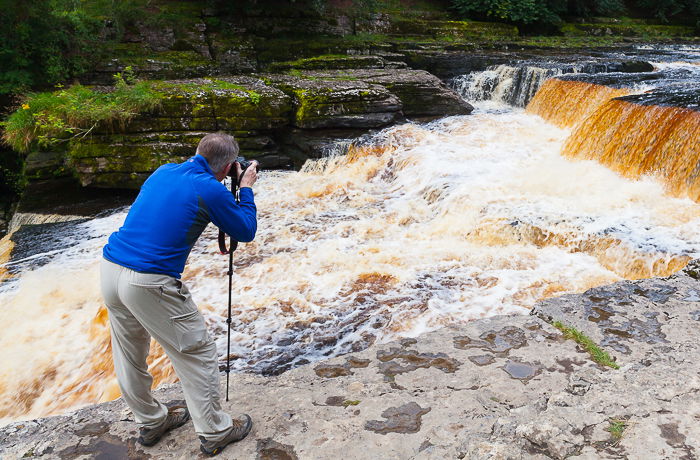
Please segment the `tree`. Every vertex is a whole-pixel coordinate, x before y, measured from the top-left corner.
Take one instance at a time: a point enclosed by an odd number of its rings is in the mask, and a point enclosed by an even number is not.
[[[465,16],[505,21],[518,24],[544,23],[549,24],[556,23],[560,21],[559,13],[566,9],[562,1],[554,0],[454,0],[453,5],[456,10]]]
[[[36,0],[21,2],[10,0],[0,0],[0,9],[4,13],[0,17],[0,94],[16,92],[33,86],[52,84],[76,74],[84,70],[88,61],[86,52],[92,37],[96,32],[96,21],[86,17],[76,10],[61,8],[61,2],[54,0]]]
[[[569,0],[567,8],[567,13],[576,16],[587,17],[595,15],[605,16],[619,14],[625,10],[625,6],[622,0]]]
[[[654,17],[664,22],[668,22],[671,18],[676,17],[685,16],[686,22],[689,17],[694,21],[700,22],[700,0],[637,0],[634,5],[643,10],[651,12]]]

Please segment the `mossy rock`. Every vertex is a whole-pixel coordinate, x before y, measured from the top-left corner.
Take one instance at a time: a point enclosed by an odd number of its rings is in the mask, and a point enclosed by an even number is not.
[[[209,78],[182,80],[156,81],[151,83],[153,89],[161,95],[160,106],[151,112],[142,113],[125,123],[115,124],[102,124],[96,130],[97,134],[154,132],[169,131],[215,131],[223,129],[232,131],[265,130],[275,129],[288,124],[292,107],[290,97],[280,90],[266,85],[260,80],[255,78],[240,76],[241,77]]]
[[[138,187],[149,174],[163,164],[171,162],[181,162],[195,154],[197,145],[206,132],[156,132],[152,133],[99,135],[83,141],[72,143],[67,151],[68,163],[83,185],[89,185],[103,187],[128,188]],[[253,158],[277,153],[277,146],[271,137],[264,135],[257,135],[246,132],[233,132],[244,156]],[[279,160],[286,164],[290,162]]]
[[[38,150],[30,152],[25,159],[25,168],[24,173],[27,179],[31,180],[52,179],[70,175],[70,172],[65,163],[66,151],[59,149],[55,149],[51,151],[42,151]]]
[[[240,76],[242,77],[227,77],[219,79],[199,79],[187,81],[173,81],[160,83],[159,90],[164,92],[167,103],[166,114],[176,117],[183,113],[190,113],[194,117],[214,115],[221,129],[243,130],[248,129],[270,129],[286,124],[291,107],[291,100],[284,92],[269,86],[259,79]]]
[[[343,79],[323,79],[276,75],[270,75],[266,77],[269,84],[282,90],[293,98],[295,110],[293,124],[300,128],[372,128],[385,126],[395,121],[400,116],[401,104],[400,100],[383,86],[370,84],[359,80]]]
[[[115,132],[120,133],[142,133],[172,131],[215,131],[219,129],[219,125],[216,118],[211,117],[203,118],[199,118],[186,116],[176,117],[162,117],[145,114],[143,114],[134,118],[122,126],[120,125],[115,126],[111,125],[107,127],[104,126],[99,129],[98,134],[107,134]]]
[[[130,66],[139,78],[156,80],[178,78],[195,78],[219,73],[219,68],[216,62],[194,50],[171,50],[159,52],[151,51],[142,44],[124,43],[115,45],[115,50],[112,58],[107,61],[96,66],[94,70],[80,77],[82,82],[92,84],[111,84],[115,73],[123,71]]]
[[[586,24],[568,23],[563,25],[560,29],[563,34],[569,36],[593,36],[597,37],[608,36],[634,37],[649,38],[664,38],[691,37],[695,35],[695,28],[689,26],[667,25],[654,25],[634,23],[594,23]]]
[[[268,68],[272,71],[287,71],[292,69],[307,70],[332,69],[352,69],[375,68],[384,68],[387,64],[385,60],[379,56],[367,55],[352,56],[344,55],[322,55],[317,57],[297,59],[297,60],[274,63]]]
[[[88,142],[75,143],[69,151],[70,164],[83,185],[93,185],[107,187],[131,188],[135,184],[140,187],[140,179],[144,178],[162,164],[170,162],[180,162],[192,155],[196,148],[196,142],[191,143],[184,139],[178,142],[165,142],[159,141],[151,143],[140,142],[136,143],[124,142],[123,138],[115,142],[110,142],[109,137],[102,137]]]
[[[212,58],[216,61],[219,73],[224,74],[239,74],[250,73],[259,70],[257,64],[257,55],[252,38],[246,37],[242,37],[237,34],[212,34],[210,37],[210,49],[213,54]]]
[[[518,37],[519,33],[517,27],[501,23],[497,23],[473,21],[448,21],[413,19],[403,18],[392,22],[388,33],[401,36],[426,36],[438,39],[452,40],[455,39],[486,39],[490,40],[501,39],[513,39]]]
[[[410,70],[406,69],[380,70],[363,69],[350,72],[352,77],[371,84],[381,85],[397,96],[401,101],[403,114],[407,117],[416,119],[437,118],[452,115],[465,115],[471,113],[474,108],[456,93],[445,85],[440,79],[430,73],[423,70]],[[325,71],[327,72],[310,72],[306,74],[310,78],[343,78],[344,72]]]
[[[404,116],[417,119],[435,118],[452,115],[462,115],[471,113],[474,108],[436,77],[428,72],[420,70],[396,69],[387,70],[381,69],[361,69],[345,71],[310,71],[300,74],[299,78],[315,83],[327,81],[346,82],[354,82],[382,86],[399,98],[402,104],[402,112]],[[312,108],[313,104],[310,100],[308,105]]]
[[[254,45],[257,52],[257,60],[264,66],[274,62],[284,62],[289,61],[290,57],[309,58],[325,55],[346,55],[350,53],[357,55],[372,54],[381,50],[390,51],[394,46],[390,43],[384,43],[377,37],[350,36],[346,37],[311,37],[307,39],[258,39]]]

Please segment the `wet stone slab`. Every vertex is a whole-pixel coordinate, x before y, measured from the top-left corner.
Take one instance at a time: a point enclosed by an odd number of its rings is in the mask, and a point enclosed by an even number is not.
[[[352,368],[366,368],[369,364],[371,360],[352,357],[347,357],[346,363],[337,365],[333,364],[321,364],[314,367],[314,371],[319,377],[330,378],[353,375]]]
[[[396,433],[415,433],[419,431],[421,427],[421,417],[431,411],[431,407],[423,408],[413,401],[402,406],[389,408],[381,414],[386,420],[382,421],[370,420],[365,425],[365,429],[371,431],[381,434]]]
[[[460,349],[468,349],[475,348],[490,352],[498,356],[507,356],[510,351],[526,345],[527,341],[525,333],[522,329],[509,326],[497,331],[489,331],[480,335],[479,339],[473,339],[467,336],[459,336],[454,338],[454,347]]]
[[[396,375],[402,374],[414,371],[420,368],[427,368],[432,367],[447,373],[453,373],[459,368],[462,363],[450,357],[444,353],[420,353],[414,350],[408,350],[400,348],[391,348],[390,350],[377,352],[377,358],[380,362],[379,367],[379,372],[385,376],[385,380],[392,381]]]
[[[506,458],[518,460],[575,459],[700,458],[700,361],[700,344],[698,280],[684,272],[663,280],[624,282],[538,303],[532,316],[499,316],[448,327],[416,337],[372,346],[365,350],[294,368],[280,375],[232,374],[232,400],[221,404],[231,414],[249,413],[255,423],[248,438],[225,449],[218,458],[282,460],[351,458],[359,460],[394,459],[463,459]],[[145,448],[136,443],[137,425],[122,400],[82,408],[69,415],[15,423],[0,428],[0,458],[82,459],[87,458],[200,458],[199,441],[190,422],[168,434],[155,447]],[[548,323],[555,320],[576,328],[618,359],[620,370],[598,366],[582,348]],[[181,405],[183,397],[178,383],[154,391],[159,401]],[[626,431],[618,441],[609,430],[615,420]]]
[[[624,361],[624,355],[630,356],[630,362],[649,350],[672,342],[671,334],[680,333],[681,330],[672,326],[675,321],[693,320],[698,310],[697,305],[698,292],[697,281],[687,273],[694,269],[687,269],[666,280],[653,279],[619,283],[592,289],[580,295],[568,295],[542,302],[535,307],[532,313],[547,321],[559,321],[568,326],[575,327]]]
[[[479,355],[469,356],[469,360],[475,364],[482,366],[491,364],[495,362],[495,358],[491,355],[484,354],[486,355]]]
[[[277,442],[270,438],[265,438],[267,439],[258,440],[257,445],[257,455],[256,460],[299,460],[299,458],[294,450],[293,446],[284,444]]]

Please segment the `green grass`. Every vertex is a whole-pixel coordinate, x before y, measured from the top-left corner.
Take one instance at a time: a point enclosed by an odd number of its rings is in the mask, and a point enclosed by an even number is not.
[[[564,325],[564,324],[558,321],[554,321],[553,326],[562,332],[565,338],[573,340],[584,348],[595,362],[601,365],[613,368],[614,369],[619,369],[619,365],[614,360],[607,352],[603,350],[597,345],[586,335],[572,327]]]
[[[136,82],[131,71],[127,70],[123,74],[119,73],[115,75],[115,86],[107,90],[99,90],[78,84],[52,92],[30,93],[23,100],[19,108],[0,124],[4,129],[2,140],[15,151],[26,153],[36,146],[45,148],[69,141],[78,141],[88,136],[99,123],[108,122],[125,123],[136,115],[153,109],[159,105],[166,93],[174,91],[191,92],[222,90],[236,90],[243,93],[254,106],[259,105],[262,97],[260,93],[237,84],[215,79],[209,79],[202,83],[189,82],[185,83],[141,81]]]
[[[117,122],[124,123],[141,112],[155,108],[159,104],[160,96],[147,82],[135,82],[129,68],[125,73],[115,75],[115,87],[110,91],[100,91],[78,84],[52,92],[30,93],[23,100],[20,107],[2,123],[4,130],[2,138],[5,143],[18,152],[27,152],[36,144],[43,147],[70,140],[84,138],[101,122]]]
[[[622,437],[628,424],[627,420],[621,419],[609,419],[609,427],[605,429],[612,434],[611,435],[615,441],[619,441]]]

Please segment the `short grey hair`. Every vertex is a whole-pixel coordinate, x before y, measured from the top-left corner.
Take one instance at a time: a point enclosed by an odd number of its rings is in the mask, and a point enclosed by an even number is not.
[[[201,139],[196,150],[196,154],[203,156],[207,161],[210,167],[214,173],[219,173],[229,164],[235,161],[239,152],[239,146],[233,136],[220,132],[208,134]]]

